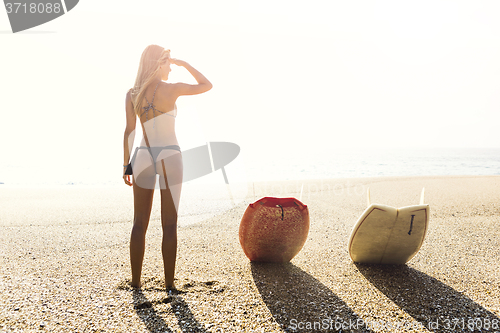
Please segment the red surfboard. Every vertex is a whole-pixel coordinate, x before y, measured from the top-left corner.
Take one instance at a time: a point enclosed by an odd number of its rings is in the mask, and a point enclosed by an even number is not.
[[[265,197],[248,206],[241,221],[239,231],[239,237],[240,243],[245,254],[251,261],[272,262],[281,263],[290,261],[296,255],[300,252],[308,236],[309,226],[309,214],[307,206],[295,198],[285,198]]]

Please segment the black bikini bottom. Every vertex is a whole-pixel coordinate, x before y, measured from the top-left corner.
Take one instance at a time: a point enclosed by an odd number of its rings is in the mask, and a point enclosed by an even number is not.
[[[149,152],[153,160],[153,165],[155,170],[155,174],[157,174],[156,166],[156,162],[157,158],[162,151],[166,149],[181,151],[180,147],[177,145],[168,145],[170,146],[156,147],[145,147],[143,146],[137,147],[130,163],[127,167],[125,174],[130,175],[133,173],[132,168],[133,163],[134,165],[135,159],[139,149],[147,149]]]

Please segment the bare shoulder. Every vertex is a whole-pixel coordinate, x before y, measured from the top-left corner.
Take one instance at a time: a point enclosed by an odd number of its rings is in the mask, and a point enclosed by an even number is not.
[[[126,110],[127,114],[134,114],[133,106],[132,93],[132,89],[129,89],[126,94],[126,98],[125,102],[126,106]]]
[[[206,84],[197,84],[177,83],[173,83],[171,87],[171,91],[177,96],[188,95],[193,95],[200,94],[209,90],[212,88],[212,85]]]
[[[127,91],[126,96],[126,102],[128,102],[132,100],[132,88],[131,88]]]
[[[179,96],[179,92],[178,94],[179,89],[178,84],[180,83],[169,83],[162,81],[161,80],[160,84],[157,89],[157,95],[158,93],[164,96],[173,97],[175,98]]]
[[[163,81],[161,81],[159,87],[158,85],[158,89],[162,89],[163,90],[168,91],[173,89],[177,83],[171,83]]]

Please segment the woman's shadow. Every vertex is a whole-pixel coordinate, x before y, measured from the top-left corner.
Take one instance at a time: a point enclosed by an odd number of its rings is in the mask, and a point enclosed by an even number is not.
[[[356,263],[355,265],[368,281],[384,294],[399,307],[432,332],[483,331],[488,327],[484,326],[489,324],[489,331],[495,331],[492,326],[496,322],[500,326],[500,319],[494,314],[461,293],[430,276],[406,265],[369,265]]]
[[[251,262],[251,269],[254,281],[263,300],[276,321],[285,332],[309,331],[349,331],[355,327],[356,332],[364,331],[365,327],[360,318],[351,310],[349,306],[318,280],[291,263],[280,264]]]
[[[144,294],[141,289],[133,289],[133,303],[136,313],[146,326],[147,330],[151,332],[166,332],[173,333],[172,329],[168,327],[168,325],[157,311],[154,306],[161,303],[166,304],[170,304],[182,331],[191,332],[194,330],[197,332],[206,332],[199,322],[195,318],[188,306],[182,298],[177,295],[169,295],[162,299],[153,301],[149,301]]]

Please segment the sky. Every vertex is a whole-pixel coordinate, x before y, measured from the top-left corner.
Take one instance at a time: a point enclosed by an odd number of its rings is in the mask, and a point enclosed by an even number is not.
[[[500,119],[500,2],[494,1],[241,1],[111,1],[83,0],[72,10],[56,20],[12,35],[6,11],[0,9],[0,88],[2,100],[0,180],[21,176],[33,180],[66,175],[67,179],[112,178],[122,170],[125,93],[134,83],[141,53],[148,44],[157,44],[170,49],[172,56],[189,62],[213,83],[214,88],[205,94],[182,97],[178,100],[177,136],[183,150],[214,141],[235,142],[241,147],[241,158],[250,168],[264,160],[285,161],[291,156],[297,159],[359,147],[385,148],[402,147],[431,149],[437,147],[500,147],[498,127]],[[183,68],[173,68],[169,81],[195,82]]]

